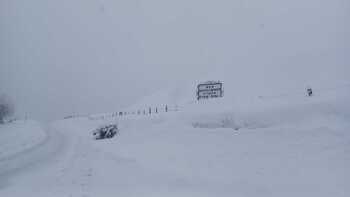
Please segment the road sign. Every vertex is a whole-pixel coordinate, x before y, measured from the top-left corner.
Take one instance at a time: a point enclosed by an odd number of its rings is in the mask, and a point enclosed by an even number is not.
[[[214,98],[222,97],[223,95],[223,86],[222,82],[218,81],[207,81],[209,82],[202,83],[197,86],[197,100],[203,99]]]

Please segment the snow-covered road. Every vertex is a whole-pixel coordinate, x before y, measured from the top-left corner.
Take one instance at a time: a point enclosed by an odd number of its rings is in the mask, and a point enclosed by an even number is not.
[[[4,188],[15,183],[17,179],[16,177],[26,173],[42,169],[51,164],[54,160],[64,149],[66,141],[61,133],[47,126],[39,126],[38,127],[39,123],[35,123],[35,127],[33,127],[33,122],[29,123],[21,123],[21,128],[19,129],[24,131],[22,132],[18,132],[5,130],[2,132],[12,132],[16,135],[7,138],[9,143],[13,142],[12,147],[1,147],[4,152],[9,152],[0,157],[0,188]],[[28,141],[20,136],[26,134],[26,137],[36,139],[37,140]],[[16,141],[22,142],[16,146]],[[32,133],[30,137],[28,135],[28,133]],[[17,151],[13,151],[13,149],[17,149]],[[2,133],[4,137],[5,133]]]
[[[101,123],[82,119],[55,122],[49,126],[47,139],[33,148],[7,158],[2,167],[0,196],[189,196],[326,196],[349,196],[349,172],[347,167],[350,163],[349,152],[350,136],[346,129],[349,126],[339,122],[330,122],[320,125],[311,125],[286,126],[262,129],[244,129],[236,131],[231,129],[210,129],[185,127],[164,121],[164,117],[155,117],[151,119],[119,120],[123,131],[115,139],[98,141],[92,140],[90,130]]]

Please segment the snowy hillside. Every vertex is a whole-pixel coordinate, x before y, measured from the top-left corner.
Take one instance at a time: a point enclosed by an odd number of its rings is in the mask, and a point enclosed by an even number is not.
[[[164,91],[160,91],[142,99],[137,103],[126,109],[126,111],[133,111],[157,107],[167,105],[171,107],[175,106],[180,110],[179,117],[176,121],[181,120],[195,125],[199,127],[255,128],[260,128],[273,126],[290,123],[294,124],[301,121],[306,122],[325,118],[334,117],[349,118],[350,107],[347,103],[350,96],[350,82],[346,80],[335,80],[327,79],[319,81],[311,77],[309,81],[313,81],[313,97],[307,97],[306,91],[306,87],[312,87],[303,81],[294,81],[290,79],[281,79],[281,83],[275,82],[267,79],[264,84],[256,84],[249,80],[249,85],[240,83],[239,78],[227,78],[223,81],[224,87],[224,97],[222,98],[196,101],[196,86],[200,81],[189,83],[177,84],[176,86]],[[221,76],[226,76],[223,72]]]
[[[227,97],[220,99],[206,100],[198,102],[194,101],[192,93],[187,94],[176,89],[172,91],[179,93],[176,103],[181,106],[179,112],[163,113],[152,115],[134,115],[108,120],[118,122],[121,129],[121,135],[111,141],[104,143],[96,143],[97,149],[106,151],[108,157],[114,155],[114,160],[120,164],[120,169],[115,166],[111,173],[116,173],[111,177],[117,177],[120,172],[128,178],[116,184],[110,183],[117,188],[103,192],[96,184],[89,187],[89,193],[100,194],[118,193],[131,196],[147,195],[152,196],[311,196],[348,196],[350,192],[349,188],[350,142],[349,128],[350,110],[348,103],[350,96],[350,86],[339,84],[331,88],[315,88],[315,96],[307,98],[303,89],[285,94],[275,90],[275,95],[257,96],[250,95],[246,96],[239,95],[234,99]],[[173,94],[166,91],[148,97],[136,105],[141,106],[147,105],[151,101],[162,103],[171,103]],[[80,120],[79,124],[90,125],[92,129],[104,121],[90,121]],[[102,172],[97,172],[99,177],[107,176]],[[230,89],[229,84],[225,90]]]
[[[7,173],[8,180],[1,183],[0,196],[177,196],[245,196],[249,197],[274,196],[318,196],[328,196],[347,197],[350,193],[349,155],[350,147],[350,107],[348,103],[350,96],[350,87],[345,85],[315,91],[314,97],[306,97],[302,91],[285,95],[276,93],[278,96],[256,96],[232,100],[228,97],[197,102],[191,101],[190,92],[178,94],[179,111],[164,112],[150,115],[132,114],[101,119],[77,118],[53,122],[47,129],[53,140],[47,140],[45,148],[51,150],[52,154],[37,149],[36,157],[38,167],[20,174]],[[120,134],[109,140],[93,140],[91,131],[98,127],[111,122],[119,124]],[[172,94],[167,91],[149,97],[130,108],[147,105],[153,99],[157,105],[162,99],[173,98]],[[24,156],[20,154],[12,159],[13,164]],[[172,100],[163,100],[166,104]],[[21,147],[14,143],[12,147]],[[11,148],[3,148],[2,152]],[[42,162],[49,160],[56,162]],[[9,168],[2,166],[2,170]]]

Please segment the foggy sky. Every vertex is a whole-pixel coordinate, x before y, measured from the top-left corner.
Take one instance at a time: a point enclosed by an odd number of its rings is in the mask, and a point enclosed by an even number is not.
[[[27,112],[31,118],[46,120],[56,119],[74,113],[90,113],[116,111],[159,89],[187,80],[202,76],[219,78],[221,73],[227,76],[243,75],[245,80],[242,84],[253,83],[255,74],[269,79],[278,73],[280,81],[296,74],[301,81],[311,75],[317,80],[338,79],[347,79],[350,72],[350,24],[350,4],[348,0],[290,0],[286,1],[276,0],[179,0],[175,1],[165,0],[62,0],[58,1],[36,0],[32,1],[20,0],[0,0],[0,93],[5,93],[13,98],[17,107],[17,114],[20,116]]]

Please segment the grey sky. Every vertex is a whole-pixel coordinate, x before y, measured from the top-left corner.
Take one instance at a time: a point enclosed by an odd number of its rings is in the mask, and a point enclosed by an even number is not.
[[[59,118],[72,112],[91,113],[117,110],[160,88],[199,76],[218,76],[222,74],[233,77],[237,74],[248,80],[241,84],[251,83],[257,74],[267,79],[279,75],[276,79],[282,80],[291,75],[298,75],[299,80],[305,80],[312,74],[316,80],[337,79],[346,79],[350,70],[350,40],[350,4],[348,0],[295,0],[291,1],[271,0],[219,0],[215,1],[203,0],[130,0],[126,1],[110,0],[62,0],[58,1],[36,0],[32,1],[20,0],[0,0],[0,91],[9,95],[15,100],[19,113],[28,112],[33,118],[45,120]]]

